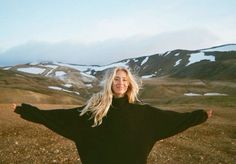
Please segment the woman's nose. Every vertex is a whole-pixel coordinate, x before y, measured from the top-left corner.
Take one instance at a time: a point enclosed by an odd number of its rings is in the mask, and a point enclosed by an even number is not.
[[[118,83],[121,84],[124,82],[120,79],[119,81],[118,79]]]

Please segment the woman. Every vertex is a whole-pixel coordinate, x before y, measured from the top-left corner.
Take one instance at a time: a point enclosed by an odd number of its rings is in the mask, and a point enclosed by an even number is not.
[[[43,124],[57,133],[74,141],[77,147],[81,160],[83,164],[145,164],[148,156],[152,148],[156,141],[172,136],[187,129],[188,128],[203,123],[212,115],[212,111],[196,110],[192,112],[180,113],[172,111],[162,110],[151,106],[138,103],[137,95],[139,91],[139,86],[132,75],[129,70],[125,68],[118,67],[109,71],[105,79],[104,87],[102,91],[92,96],[85,106],[71,109],[61,110],[40,110],[37,108],[30,105],[24,104],[15,108],[15,112],[21,115],[22,118],[35,122]]]

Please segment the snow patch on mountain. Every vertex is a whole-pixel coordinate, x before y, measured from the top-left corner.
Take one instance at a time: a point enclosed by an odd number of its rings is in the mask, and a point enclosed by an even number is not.
[[[178,59],[180,60],[177,60],[174,66],[174,67],[178,65],[179,65],[182,60],[183,59]]]
[[[145,75],[140,78],[144,79],[151,78],[157,76],[154,74],[150,74],[152,75]]]
[[[215,93],[205,93],[204,96],[227,96],[227,94]]]
[[[202,94],[194,93],[184,93],[185,96],[228,96],[228,94],[216,93],[206,93]]]
[[[55,69],[51,69],[45,76],[49,76],[54,70]]]
[[[136,59],[132,59],[135,61],[133,62],[138,62],[140,60]]]
[[[179,56],[180,53],[177,53],[173,56]]]
[[[193,93],[186,93],[183,95],[188,96],[203,96],[201,94]]]
[[[147,57],[142,61],[141,66],[143,65],[148,61],[149,57]]]
[[[128,65],[127,65],[129,61],[128,59],[127,61],[123,62],[119,62],[104,66],[101,66],[94,69],[96,71],[102,71],[106,69],[117,67],[123,67],[128,68]]]
[[[3,70],[8,70],[12,68],[13,67],[4,67]]]
[[[33,74],[42,74],[46,69],[45,68],[33,67],[29,67],[27,68],[18,68],[17,71],[28,73]]]
[[[55,74],[56,77],[61,77],[66,76],[67,73],[63,71],[56,71]]]
[[[84,65],[75,65],[71,64],[57,63],[58,65],[67,67],[71,68],[84,72],[84,73],[91,72],[91,70],[96,71],[96,72],[99,71],[103,71],[103,70],[115,67],[123,67],[128,68],[128,65],[127,65],[129,61],[129,60],[126,61],[114,63],[107,65],[102,66]]]
[[[166,56],[169,55],[171,52],[172,51],[168,51],[162,55]]]
[[[72,84],[64,84],[65,87],[69,88],[73,86]]]
[[[48,86],[49,89],[58,90],[58,91],[62,91],[70,93],[74,93],[78,95],[80,95],[80,93],[78,92],[76,92],[64,89],[60,87],[56,86]]]
[[[205,55],[205,53],[204,52],[200,52],[198,53],[194,53],[190,54],[189,61],[189,63],[185,66],[188,66],[194,63],[199,62],[203,60],[215,61],[215,56],[209,55]]]

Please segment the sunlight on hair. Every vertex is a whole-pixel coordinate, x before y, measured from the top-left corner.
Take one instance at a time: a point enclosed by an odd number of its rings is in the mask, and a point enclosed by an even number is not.
[[[113,96],[112,85],[115,76],[117,72],[117,71],[121,70],[125,72],[126,72],[128,78],[129,84],[126,94],[128,98],[129,103],[134,103],[135,101],[139,101],[138,96],[139,90],[141,86],[141,79],[137,78],[138,77],[133,74],[132,74],[130,70],[126,68],[122,67],[114,67],[116,68],[109,69],[105,74],[104,78],[101,83],[103,86],[103,90],[95,94],[88,100],[87,104],[81,112],[80,115],[81,116],[88,112],[91,112],[91,118],[95,119],[94,120],[94,123],[92,127],[96,127],[102,123],[102,119],[106,116],[112,103]]]

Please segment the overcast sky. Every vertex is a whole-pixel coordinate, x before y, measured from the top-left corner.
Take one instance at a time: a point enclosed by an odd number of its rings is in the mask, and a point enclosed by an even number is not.
[[[187,49],[191,50],[211,47],[223,44],[236,43],[236,0],[141,0],[69,0],[0,0],[0,65],[22,62],[46,60],[53,60],[72,63],[85,64],[106,64],[126,58],[162,53],[169,50],[180,49]]]

